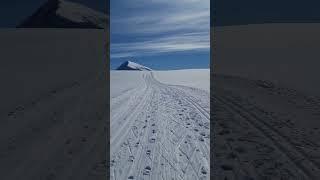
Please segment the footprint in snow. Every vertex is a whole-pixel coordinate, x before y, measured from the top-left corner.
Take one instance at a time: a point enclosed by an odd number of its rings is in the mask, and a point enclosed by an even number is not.
[[[150,143],[154,143],[155,142],[155,138],[151,138],[150,141]]]
[[[134,161],[134,156],[130,155],[132,156],[129,156],[129,160],[127,161],[132,162]]]
[[[138,147],[139,146],[139,142],[135,143],[134,147]]]
[[[203,174],[207,174],[207,172],[205,168],[203,166],[201,169],[201,173]]]
[[[151,170],[151,167],[150,166],[146,166],[144,170],[143,175],[149,175]]]

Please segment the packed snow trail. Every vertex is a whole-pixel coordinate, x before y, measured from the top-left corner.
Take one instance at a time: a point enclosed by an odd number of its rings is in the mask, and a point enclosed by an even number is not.
[[[185,180],[206,179],[210,177],[209,171],[210,143],[209,135],[210,131],[209,108],[209,93],[199,89],[180,86],[167,85],[159,82],[154,78],[152,72],[141,72],[143,84],[138,87],[125,90],[116,96],[111,98],[111,138],[110,173],[111,179],[150,179],[154,180],[181,179]]]

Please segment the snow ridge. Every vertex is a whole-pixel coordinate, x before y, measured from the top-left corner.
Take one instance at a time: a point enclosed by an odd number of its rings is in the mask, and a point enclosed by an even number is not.
[[[152,71],[152,69],[147,67],[131,61],[127,61],[125,62],[118,67],[117,70],[131,70],[146,71]]]
[[[106,28],[109,18],[106,14],[94,10],[78,3],[71,2],[66,0],[48,0],[45,4],[38,9],[33,15],[29,17],[18,26],[20,28],[90,28],[101,29]]]

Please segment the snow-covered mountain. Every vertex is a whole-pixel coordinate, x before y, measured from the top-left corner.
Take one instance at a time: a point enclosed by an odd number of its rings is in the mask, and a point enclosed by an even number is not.
[[[131,61],[127,61],[125,62],[118,67],[117,70],[131,70],[146,71],[152,71],[152,69],[147,67]]]
[[[102,29],[106,27],[110,18],[105,14],[92,9],[78,3],[71,2],[66,0],[48,0],[45,4],[40,7],[36,12],[21,23],[18,27],[23,28],[93,28]]]

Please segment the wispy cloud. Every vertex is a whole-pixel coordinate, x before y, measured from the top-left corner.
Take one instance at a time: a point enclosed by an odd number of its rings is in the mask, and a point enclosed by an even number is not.
[[[166,53],[182,51],[209,51],[210,6],[209,8],[210,0],[152,0],[135,0],[120,2],[125,0],[111,0],[111,57],[116,58],[152,55],[162,53]],[[115,9],[113,9],[113,3],[115,3]]]

